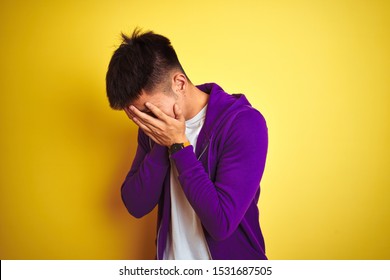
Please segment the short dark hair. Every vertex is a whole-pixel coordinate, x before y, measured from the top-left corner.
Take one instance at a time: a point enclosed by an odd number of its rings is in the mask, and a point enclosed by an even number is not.
[[[177,69],[185,73],[178,59],[177,55],[168,38],[150,31],[144,33],[137,27],[130,38],[122,33],[122,43],[114,53],[109,64],[106,76],[106,89],[108,98],[111,108],[116,109],[123,109],[140,96],[143,90],[148,91],[154,90],[156,86],[164,82],[171,70]]]

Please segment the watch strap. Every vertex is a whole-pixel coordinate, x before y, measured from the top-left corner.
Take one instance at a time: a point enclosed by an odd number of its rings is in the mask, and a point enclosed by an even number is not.
[[[188,141],[187,141],[183,143],[175,143],[170,146],[169,151],[169,152],[171,155],[175,153],[180,150],[184,149],[185,147],[190,146],[190,142]]]

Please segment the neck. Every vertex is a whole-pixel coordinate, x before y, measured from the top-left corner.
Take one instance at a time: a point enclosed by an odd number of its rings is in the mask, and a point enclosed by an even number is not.
[[[195,86],[191,84],[189,84],[188,90],[186,94],[186,101],[185,99],[186,105],[186,109],[184,115],[186,121],[193,118],[195,116],[205,107],[208,102],[209,98],[209,94],[206,93],[200,90]]]

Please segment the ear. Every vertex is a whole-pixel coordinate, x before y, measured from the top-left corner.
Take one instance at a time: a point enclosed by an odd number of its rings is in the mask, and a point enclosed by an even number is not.
[[[184,73],[178,72],[176,72],[172,77],[172,89],[174,92],[178,94],[178,93],[185,94],[187,89],[188,84],[188,80]]]

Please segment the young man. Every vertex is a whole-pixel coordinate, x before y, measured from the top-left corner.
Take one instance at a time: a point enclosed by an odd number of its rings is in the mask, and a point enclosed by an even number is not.
[[[194,86],[185,73],[169,40],[163,36],[150,32],[145,33],[135,30],[130,38],[122,34],[123,42],[115,52],[110,62],[106,79],[107,93],[111,108],[123,109],[131,120],[139,127],[137,151],[130,170],[122,186],[122,199],[130,214],[138,218],[142,217],[158,206],[157,237],[157,259],[266,259],[264,239],[259,224],[259,212],[257,206],[260,193],[260,183],[265,165],[268,144],[267,127],[263,116],[249,104],[245,96],[240,94],[230,95],[224,92],[222,88],[213,83]]]

